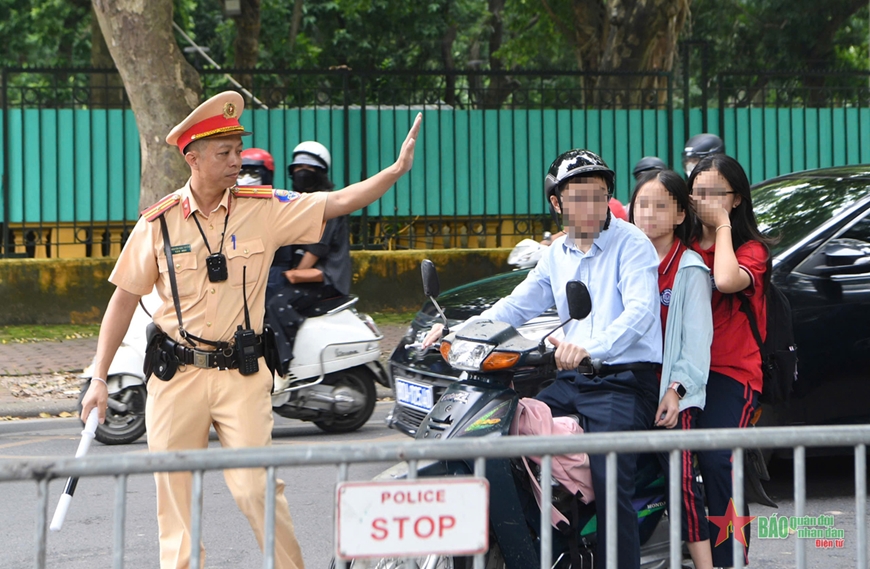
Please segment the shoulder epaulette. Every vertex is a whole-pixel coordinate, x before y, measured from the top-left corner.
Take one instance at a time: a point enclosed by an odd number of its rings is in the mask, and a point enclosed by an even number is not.
[[[234,197],[245,198],[273,198],[273,191],[272,186],[244,186],[240,187],[236,186],[232,191]]]
[[[141,214],[146,220],[150,222],[155,220],[181,201],[181,197],[177,194],[171,194],[166,196],[156,203],[142,211]]]

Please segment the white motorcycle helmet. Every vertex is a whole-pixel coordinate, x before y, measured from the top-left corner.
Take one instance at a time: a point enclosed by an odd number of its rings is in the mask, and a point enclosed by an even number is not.
[[[299,165],[308,165],[323,169],[328,172],[331,167],[331,156],[327,148],[318,142],[314,141],[304,141],[296,146],[293,150],[293,157],[292,161],[288,166],[288,175],[292,176],[293,167]]]

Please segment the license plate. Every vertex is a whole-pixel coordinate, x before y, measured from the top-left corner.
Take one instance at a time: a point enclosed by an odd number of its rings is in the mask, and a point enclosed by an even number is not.
[[[396,395],[398,403],[410,407],[427,412],[431,410],[434,405],[433,387],[415,383],[402,379],[396,378],[395,383]]]

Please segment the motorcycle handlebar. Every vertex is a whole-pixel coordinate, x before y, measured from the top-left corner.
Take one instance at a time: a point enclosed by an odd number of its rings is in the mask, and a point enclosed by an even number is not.
[[[530,354],[527,359],[527,363],[531,365],[549,365],[555,367],[556,363],[555,358],[555,351],[548,351],[541,354]],[[580,365],[575,369],[578,373],[587,374],[592,374],[597,372],[601,366],[601,361],[597,359],[592,359],[587,357],[582,360]]]

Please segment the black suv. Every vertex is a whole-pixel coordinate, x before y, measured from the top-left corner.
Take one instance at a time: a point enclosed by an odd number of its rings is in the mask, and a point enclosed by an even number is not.
[[[870,417],[870,290],[870,165],[804,171],[762,182],[753,188],[754,209],[762,230],[779,240],[773,247],[773,281],[787,294],[792,307],[799,362],[799,375],[791,402],[775,408],[765,406],[760,425],[865,423]],[[423,354],[408,345],[423,339],[434,321],[436,309],[427,301],[390,357],[390,373],[397,402],[387,424],[412,437],[427,413],[458,373],[447,365],[436,350]],[[448,291],[438,298],[451,326],[478,314],[512,291],[529,271],[517,271],[488,278]],[[527,337],[540,338],[558,323],[554,308],[519,329]]]

